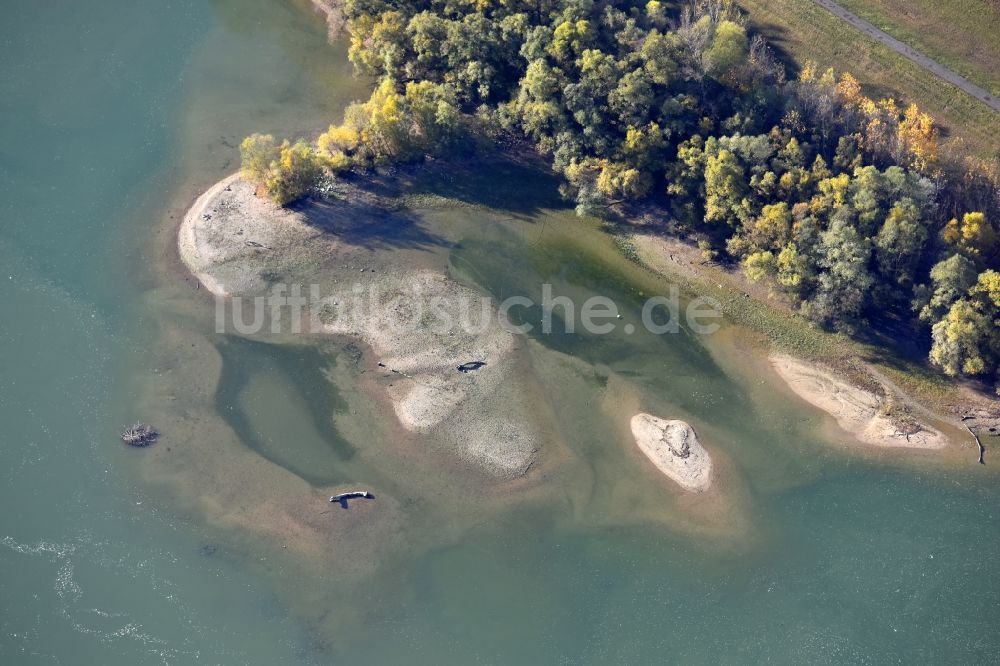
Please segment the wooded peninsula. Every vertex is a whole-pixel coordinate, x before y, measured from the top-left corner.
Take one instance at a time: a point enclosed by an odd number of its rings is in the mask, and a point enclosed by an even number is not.
[[[852,74],[806,65],[793,74],[730,0],[704,0],[678,9],[658,1],[507,0],[503,2],[347,0],[342,11],[355,70],[377,82],[369,100],[349,105],[341,125],[332,125],[314,141],[278,141],[270,135],[253,134],[242,143],[243,176],[283,206],[305,196],[320,182],[354,170],[433,158],[459,158],[528,144],[547,157],[563,181],[562,194],[576,203],[578,213],[625,219],[634,209],[654,210],[665,232],[696,240],[706,260],[741,266],[749,281],[763,281],[806,316],[825,327],[856,334],[874,327],[902,327],[924,341],[930,361],[946,374],[977,377],[1000,385],[1000,168],[943,145],[934,119],[914,105],[870,97]]]

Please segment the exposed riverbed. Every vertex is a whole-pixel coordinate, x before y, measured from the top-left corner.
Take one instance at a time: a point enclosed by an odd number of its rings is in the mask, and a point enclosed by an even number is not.
[[[557,331],[512,337],[503,382],[517,393],[484,392],[476,412],[513,419],[531,429],[531,454],[515,474],[495,474],[436,430],[404,408],[411,390],[377,362],[416,376],[440,370],[379,346],[371,330],[312,335],[217,333],[215,299],[188,271],[175,250],[178,224],[197,196],[234,170],[239,138],[252,131],[310,135],[366,88],[350,76],[342,46],[326,47],[326,26],[296,5],[262,1],[250,3],[107,3],[57,17],[25,2],[4,32],[4,152],[0,290],[16,314],[2,323],[3,514],[0,520],[0,661],[7,663],[469,663],[782,661],[989,661],[1000,647],[990,616],[997,596],[998,487],[994,475],[962,456],[839,447],[831,417],[795,396],[774,372],[759,341],[728,323],[715,335],[649,333],[638,325],[645,298],[670,291],[666,281],[626,261],[596,222],[577,219],[556,196],[556,182],[535,170],[501,161],[463,170],[406,171],[383,179],[412,230],[405,243],[367,243],[346,263],[369,274],[409,265],[496,301],[518,294],[541,303],[543,285],[578,302],[597,294],[614,300],[622,316],[610,334]],[[635,444],[630,419],[641,412],[689,423],[712,456],[711,488],[690,493],[661,473]],[[152,421],[165,435],[146,450],[126,449],[116,438],[119,425],[136,418]],[[358,487],[376,495],[342,509],[327,496]],[[515,323],[542,321],[539,308],[518,308]]]

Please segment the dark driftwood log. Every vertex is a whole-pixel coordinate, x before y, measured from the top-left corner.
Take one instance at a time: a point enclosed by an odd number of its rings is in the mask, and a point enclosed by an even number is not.
[[[352,491],[330,496],[330,503],[339,502],[344,509],[348,508],[348,500],[357,498],[374,499],[374,495],[368,491]]]
[[[121,439],[126,443],[132,446],[143,447],[147,446],[155,442],[159,435],[157,431],[147,424],[138,422],[133,425],[125,428],[121,435]]]
[[[979,464],[985,464],[984,460],[984,456],[985,448],[980,439],[978,435],[966,424],[966,428],[974,438],[979,450],[979,455],[978,460]]]
[[[391,373],[397,374],[410,379],[414,379],[412,376],[402,371],[388,366],[382,362],[378,362],[378,367],[383,368],[387,370]]]

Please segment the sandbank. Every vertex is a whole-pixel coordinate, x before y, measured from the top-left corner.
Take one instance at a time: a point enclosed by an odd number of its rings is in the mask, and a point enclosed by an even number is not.
[[[769,358],[776,372],[800,398],[833,416],[841,428],[849,433],[862,443],[880,447],[896,447],[916,449],[941,449],[947,444],[947,439],[941,432],[926,424],[909,419],[903,424],[885,413],[885,400],[873,392],[854,385],[838,377],[830,370],[784,354],[772,354]]]
[[[687,491],[702,492],[711,487],[712,477],[712,461],[690,424],[680,420],[667,420],[645,413],[639,413],[632,417],[630,424],[632,433],[639,448],[658,469]]]

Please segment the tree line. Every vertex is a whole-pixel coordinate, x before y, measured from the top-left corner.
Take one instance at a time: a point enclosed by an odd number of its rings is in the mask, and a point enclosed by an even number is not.
[[[671,230],[696,237],[707,258],[740,263],[749,280],[764,281],[793,301],[805,315],[829,327],[855,331],[881,316],[901,319],[930,331],[930,360],[949,375],[1000,376],[1000,198],[996,165],[943,153],[934,120],[916,106],[867,97],[853,76],[807,65],[792,80],[761,36],[752,34],[731,0],[703,0],[676,10],[659,1],[596,0],[347,0],[343,11],[350,37],[349,57],[358,71],[378,81],[370,98],[347,107],[343,124],[332,126],[314,142],[278,142],[271,136],[253,135],[242,142],[243,174],[282,205],[304,196],[323,172],[333,175],[350,168],[474,153],[510,135],[528,138],[564,178],[563,192],[583,214],[639,201],[659,203]]]

